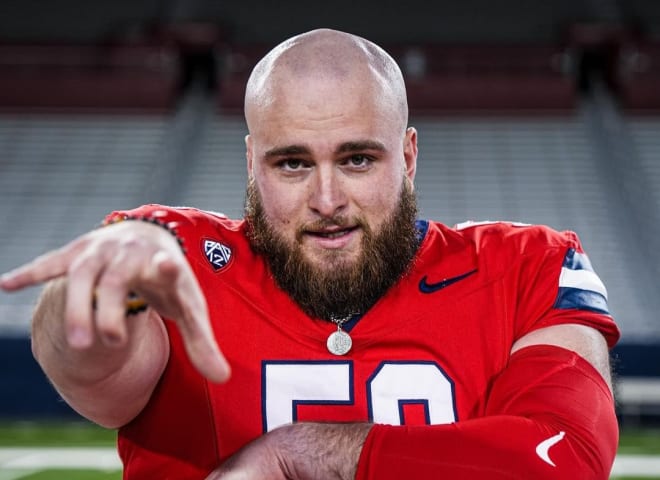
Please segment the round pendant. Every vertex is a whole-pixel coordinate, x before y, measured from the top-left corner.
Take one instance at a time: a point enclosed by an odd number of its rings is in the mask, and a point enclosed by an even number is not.
[[[349,352],[352,346],[352,340],[349,334],[341,330],[339,330],[334,332],[328,337],[327,342],[327,347],[330,353],[341,356]]]

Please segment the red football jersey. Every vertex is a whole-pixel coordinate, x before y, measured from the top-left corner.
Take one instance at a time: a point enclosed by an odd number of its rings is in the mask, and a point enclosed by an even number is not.
[[[418,222],[420,245],[410,271],[367,312],[343,325],[354,341],[351,351],[340,357],[328,352],[327,337],[338,328],[332,323],[309,318],[274,281],[263,259],[253,253],[245,236],[245,223],[194,209],[150,205],[128,212],[114,212],[109,219],[127,216],[155,216],[170,223],[182,239],[188,259],[204,291],[217,341],[232,367],[232,378],[224,385],[211,384],[195,371],[187,358],[179,335],[172,322],[166,321],[172,347],[170,361],[148,405],[138,417],[119,431],[119,452],[124,464],[124,479],[202,479],[243,445],[277,426],[296,421],[375,422],[389,424],[441,424],[482,416],[490,381],[506,367],[513,342],[534,329],[562,323],[578,323],[594,327],[603,333],[612,347],[620,334],[607,309],[606,292],[581,248],[578,238],[571,232],[560,233],[546,227],[496,223],[463,225],[453,229],[434,222]]]

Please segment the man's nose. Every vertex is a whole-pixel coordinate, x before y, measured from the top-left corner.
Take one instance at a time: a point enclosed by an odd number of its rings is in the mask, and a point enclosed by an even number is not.
[[[310,185],[309,202],[309,207],[317,214],[322,217],[330,218],[342,212],[346,208],[347,200],[344,182],[340,177],[340,173],[333,166],[327,165],[319,165],[314,173],[314,177],[313,181]]]

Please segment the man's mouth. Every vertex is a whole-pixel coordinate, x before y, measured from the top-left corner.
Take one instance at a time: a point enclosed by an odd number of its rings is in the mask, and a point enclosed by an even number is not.
[[[305,231],[305,234],[314,236],[322,238],[333,239],[341,237],[346,235],[358,229],[357,225],[353,227],[343,228],[326,229],[320,230],[309,230]]]

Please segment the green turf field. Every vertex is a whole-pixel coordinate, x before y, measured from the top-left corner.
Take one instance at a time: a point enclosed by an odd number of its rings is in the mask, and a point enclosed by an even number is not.
[[[660,460],[660,430],[656,429],[625,429],[621,430],[618,454],[643,455],[657,455]],[[651,476],[613,476],[610,480],[660,480],[660,472]]]
[[[619,444],[619,453],[634,454],[649,454],[660,455],[660,429],[622,429]]]
[[[114,431],[109,431],[82,421],[66,423],[46,423],[24,422],[0,423],[0,452],[9,448],[66,447],[99,447],[112,451],[116,443],[116,435]],[[34,468],[10,469],[2,467],[2,459],[0,456],[0,480],[121,480],[121,470],[61,469],[44,469]],[[621,434],[619,453],[625,455],[657,455],[660,462],[660,430],[642,429],[625,429]],[[649,476],[614,476],[611,480],[660,480],[660,471]]]
[[[0,423],[0,446],[6,447],[39,446],[113,446],[116,442],[116,432],[112,430],[107,430],[90,423],[82,421],[76,422],[26,422],[12,422]]]

